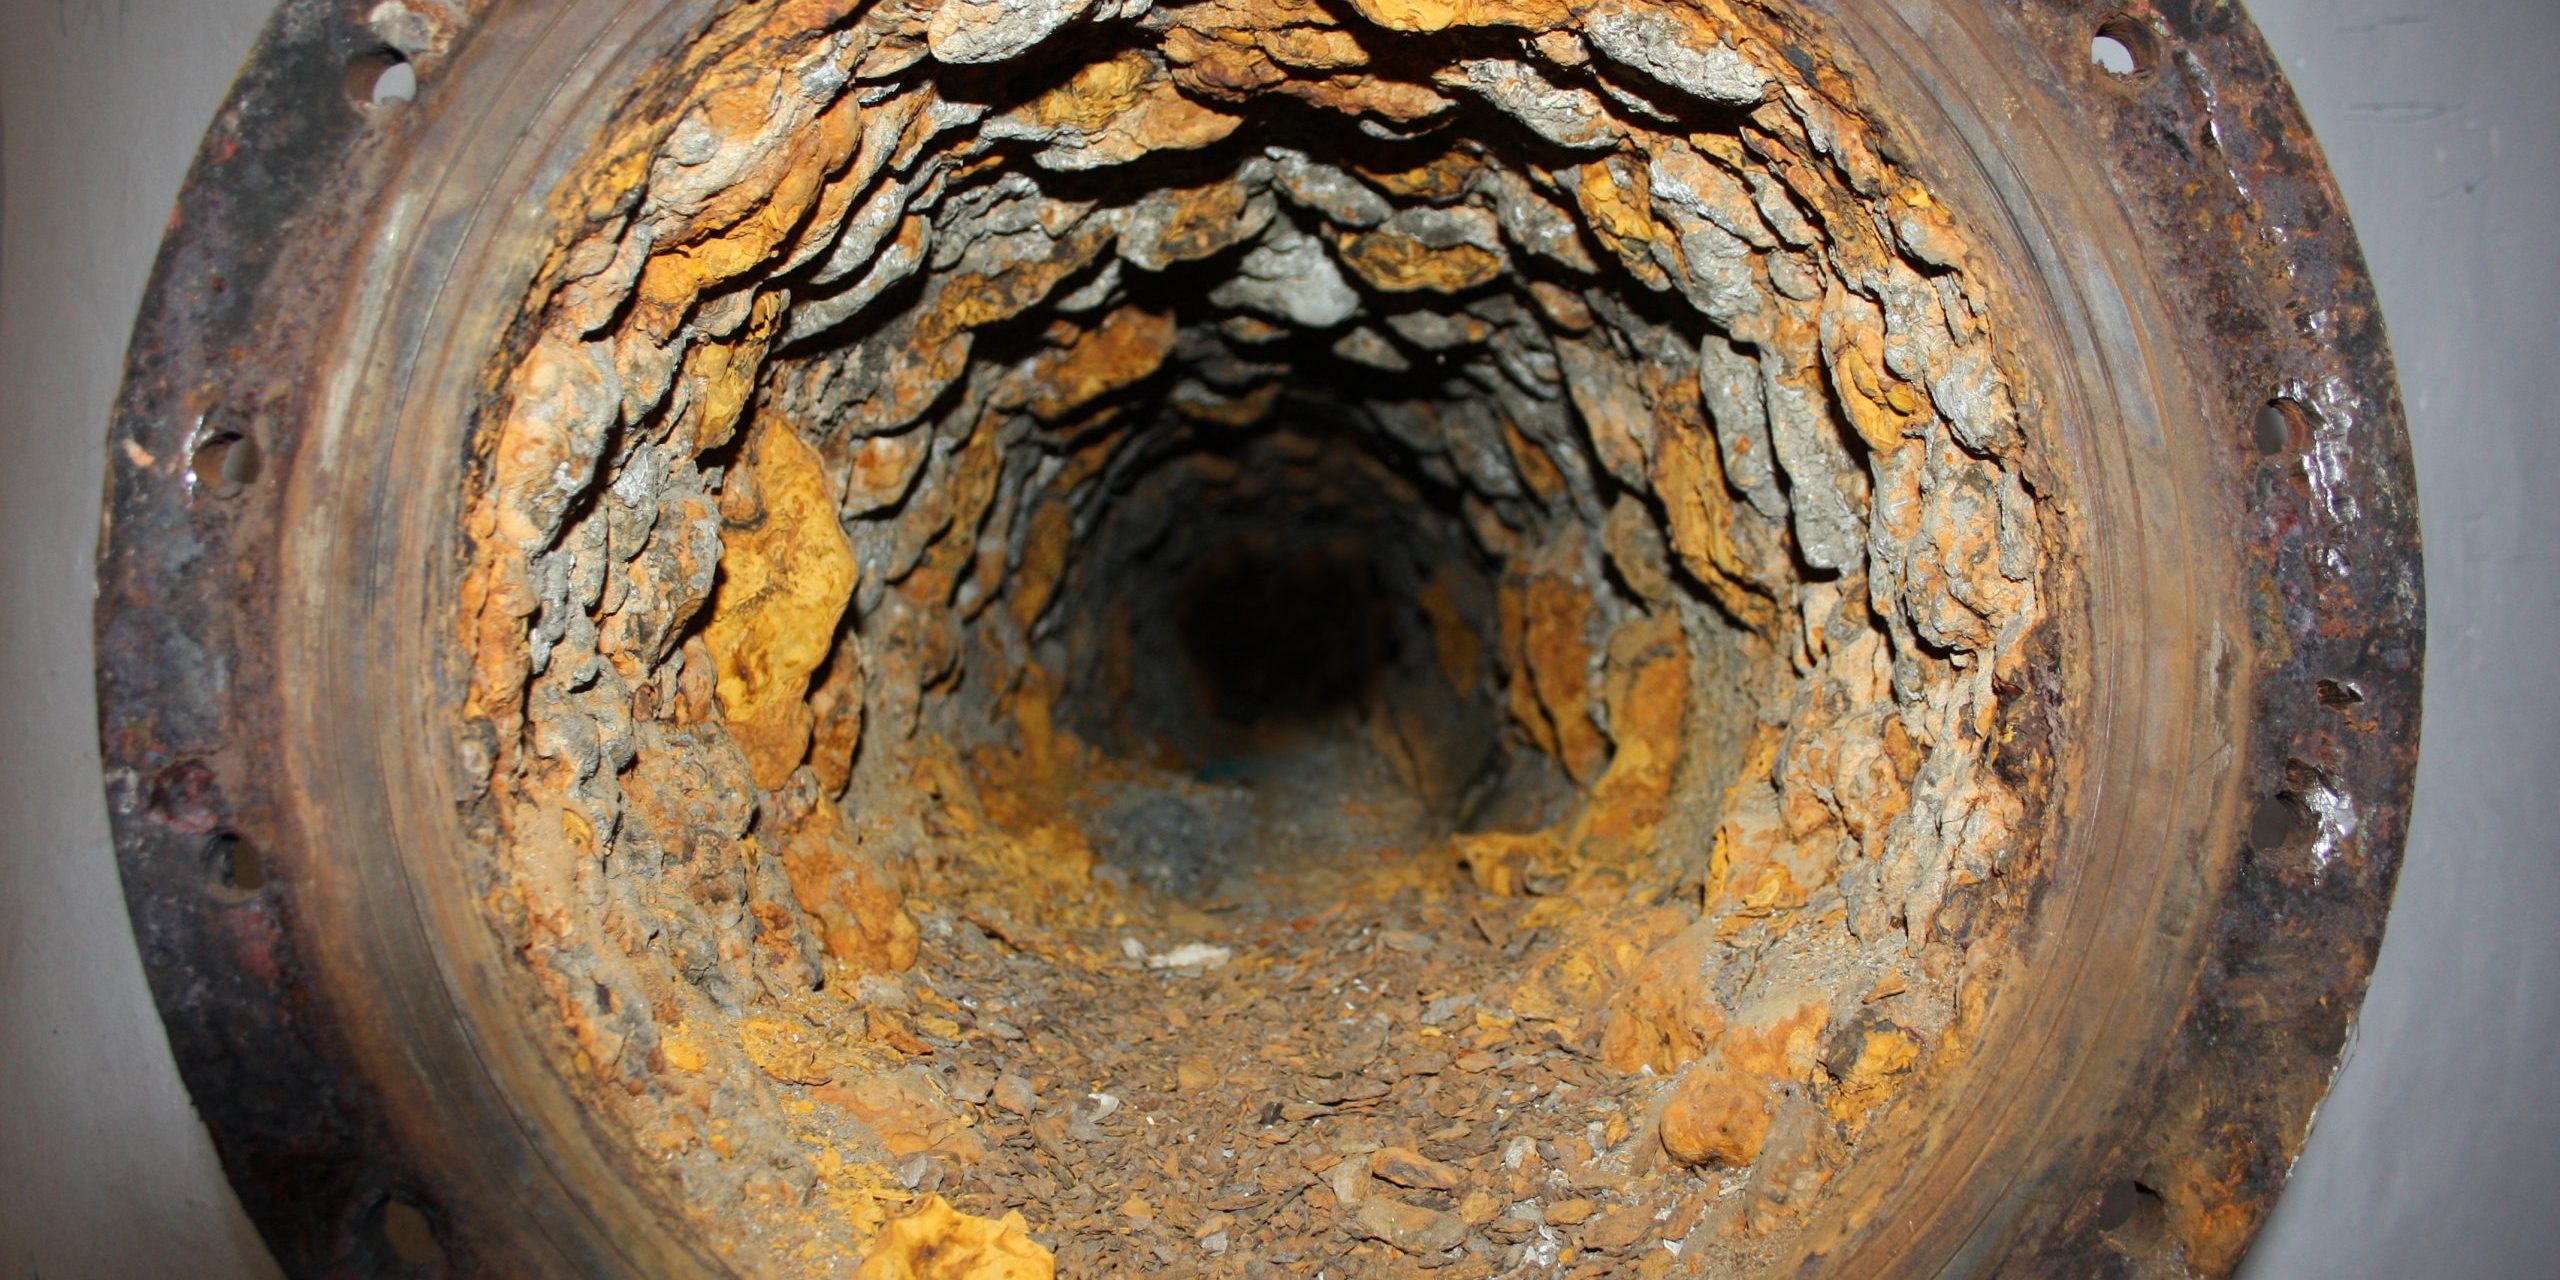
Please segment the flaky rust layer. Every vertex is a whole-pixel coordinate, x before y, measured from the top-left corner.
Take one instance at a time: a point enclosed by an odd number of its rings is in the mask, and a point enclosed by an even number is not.
[[[1867,1122],[1962,1051],[1963,977],[2032,880],[2033,831],[1987,755],[2001,694],[2038,619],[2047,530],[2020,474],[2036,411],[1989,331],[1990,300],[1947,211],[1882,159],[1812,37],[1758,8],[1633,3],[1266,5],[743,5],[728,13],[559,203],[565,231],[487,430],[460,633],[476,664],[465,714],[495,729],[504,844],[486,870],[493,916],[562,1027],[563,1059],[693,1204],[735,1206],[703,1230],[750,1269],[844,1272],[905,1193],[885,1171],[908,1155],[990,1159],[929,1072],[934,1001],[906,897],[992,902],[1063,933],[1120,909],[1085,875],[1094,854],[1042,801],[1126,772],[1055,726],[1059,678],[1043,667],[1116,484],[1189,453],[1212,494],[1272,480],[1220,472],[1211,441],[1332,414],[1406,491],[1449,500],[1498,580],[1493,609],[1434,611],[1436,658],[1460,693],[1498,698],[1516,742],[1553,758],[1584,794],[1556,824],[1458,837],[1419,856],[1493,894],[1539,893],[1527,915],[1552,938],[1491,988],[1502,1001],[1588,1033],[1611,1066],[1669,1076],[1652,1142],[1680,1162],[1748,1174],[1750,1193],[1713,1232],[1751,1258],[1803,1219]]]

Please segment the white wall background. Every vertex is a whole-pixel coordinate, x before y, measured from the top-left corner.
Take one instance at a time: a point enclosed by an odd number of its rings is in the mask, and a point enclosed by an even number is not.
[[[101,507],[105,428],[142,288],[188,161],[273,0],[0,0],[0,1278],[12,1280],[232,1279],[275,1274],[232,1196],[174,1069],[125,916],[106,826],[91,686],[92,561]]]
[[[2560,1276],[2560,829],[2547,814],[2560,774],[2560,532],[2560,424],[2552,421],[2560,343],[2560,3],[2532,0],[2253,0],[2253,11],[2304,98],[2359,225],[2396,349],[2418,457],[2432,623],[2418,800],[2404,878],[2360,1032],[2293,1183],[2245,1270],[2245,1280],[2453,1279]],[[89,609],[106,419],[130,322],[187,160],[271,0],[0,0],[0,796],[0,1280],[268,1276],[273,1270],[238,1211],[174,1072],[132,945],[105,830],[91,708]]]

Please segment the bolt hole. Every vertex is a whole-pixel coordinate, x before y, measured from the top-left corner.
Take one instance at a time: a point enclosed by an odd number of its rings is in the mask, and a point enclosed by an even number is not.
[[[2096,1224],[2101,1231],[2116,1232],[2158,1213],[2162,1207],[2162,1199],[2156,1190],[2136,1180],[2125,1180],[2111,1185],[2102,1193],[2096,1214]]]
[[[2252,847],[2262,852],[2280,849],[2293,837],[2299,825],[2299,814],[2295,803],[2282,794],[2265,796],[2256,805],[2250,821],[2250,840]]]
[[[263,859],[255,845],[234,832],[222,831],[214,834],[207,842],[205,856],[210,871],[219,886],[237,895],[251,895],[263,890],[268,881]]]
[[[2123,81],[2147,76],[2158,63],[2159,39],[2148,27],[2128,15],[2118,15],[2102,24],[2090,40],[2089,53],[2092,64],[2107,75]]]
[[[2297,401],[2284,396],[2269,402],[2258,411],[2252,426],[2253,441],[2260,454],[2271,456],[2289,452],[2299,453],[2308,449],[2311,438],[2311,411]]]
[[[445,1253],[436,1237],[432,1221],[422,1207],[407,1198],[396,1194],[384,1198],[372,1215],[371,1226],[378,1257],[381,1261],[412,1272],[422,1272],[441,1267]]]
[[[401,52],[386,47],[356,56],[347,63],[344,84],[349,100],[360,107],[384,107],[414,99],[417,87],[415,68]]]
[[[223,498],[235,496],[256,482],[263,470],[263,453],[255,439],[238,431],[223,430],[210,434],[199,443],[191,456],[189,479],[191,486],[200,492]]]

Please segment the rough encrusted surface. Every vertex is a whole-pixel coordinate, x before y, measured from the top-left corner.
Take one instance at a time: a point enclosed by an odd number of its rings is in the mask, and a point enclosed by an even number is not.
[[[490,726],[488,905],[602,1116],[701,1213],[704,1236],[751,1271],[845,1273],[927,1179],[972,1213],[1014,1210],[1084,1268],[1450,1265],[1481,1273],[1620,1255],[1657,1267],[1773,1257],[1875,1112],[1963,1045],[2033,846],[2019,787],[1993,768],[1997,716],[2037,619],[2048,529],[2022,476],[2037,411],[1988,329],[1989,301],[1947,213],[1886,161],[1803,34],[1750,7],[1407,2],[1358,5],[745,5],[718,20],[663,115],[640,116],[577,182],[566,231],[488,416],[461,635],[476,664],[465,716]],[[1333,884],[1333,916],[1280,885],[1221,923],[1104,873],[1078,795],[1188,783],[1056,723],[1113,695],[1109,593],[1131,522],[1181,525],[1228,506],[1345,503],[1384,510],[1464,580],[1426,623],[1451,706],[1479,702],[1577,789],[1561,810],[1457,833],[1381,803],[1352,845],[1395,872]],[[1024,1078],[1126,1069],[1161,1016],[1117,953],[1135,919],[1152,947],[1227,930],[1248,954],[1218,980],[1264,1027],[1363,1046],[1332,1078],[1386,1078],[1359,1125],[1274,1114],[1404,1193],[1335,1175],[1256,1223],[1233,1220],[1214,1181],[1104,1120],[1011,1106],[968,1074],[1015,1061]],[[1474,1011],[1464,1043],[1544,1110],[1394,1087],[1440,1070],[1451,999]],[[1307,1049],[1166,1097],[1231,1122],[1243,1098],[1292,1099]],[[1380,771],[1427,793],[1437,718],[1391,706],[1370,715]],[[1329,997],[1367,973],[1345,919],[1422,940],[1347,1027]],[[1376,1149],[1419,1145],[1458,1185],[1399,1183]],[[1147,1212],[1061,1201],[1071,1182],[1122,1187]],[[1296,921],[1327,945],[1300,959],[1258,936]],[[1525,1139],[1564,1180],[1515,1177]],[[1057,1044],[1006,1022],[1031,999]]]

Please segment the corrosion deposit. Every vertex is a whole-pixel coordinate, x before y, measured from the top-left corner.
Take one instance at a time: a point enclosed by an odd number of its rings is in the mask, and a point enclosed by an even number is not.
[[[1038,1275],[1745,1274],[1787,1261],[1866,1132],[1961,1060],[2039,875],[2051,728],[2026,688],[2068,560],[2068,512],[1996,266],[1912,173],[1823,33],[1748,0],[787,1],[737,5],[622,105],[617,130],[556,196],[557,245],[491,373],[464,520],[470,569],[451,619],[471,672],[458,715],[485,771],[466,807],[487,918],[517,960],[523,1003],[635,1178],[662,1181],[709,1249],[757,1275]]]

